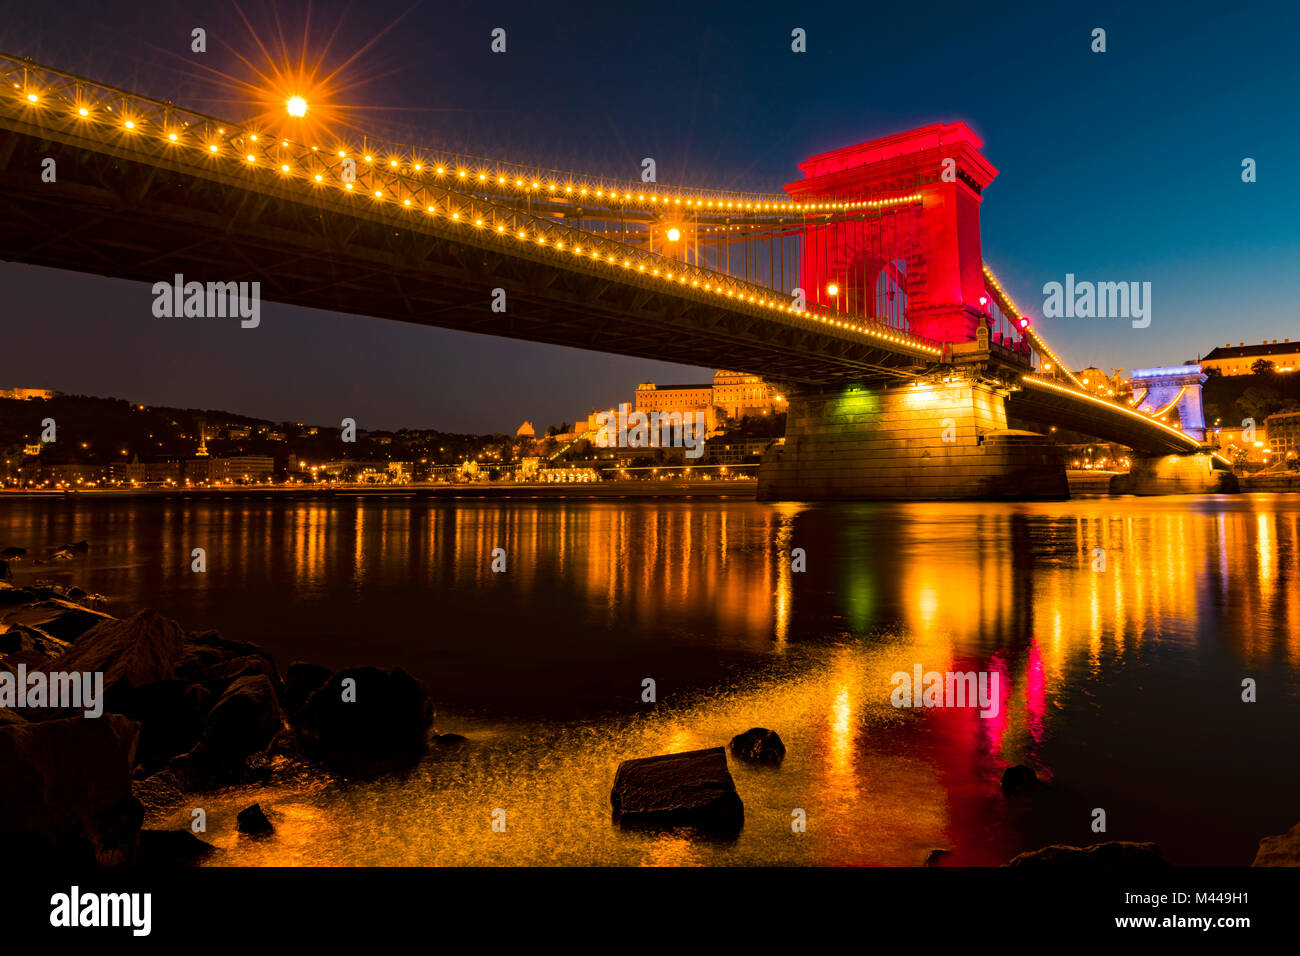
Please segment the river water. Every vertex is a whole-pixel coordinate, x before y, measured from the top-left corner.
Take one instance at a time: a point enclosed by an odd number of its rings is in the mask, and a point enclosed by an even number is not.
[[[0,500],[0,543],[38,551],[85,538],[91,549],[71,562],[17,565],[16,584],[49,578],[104,593],[119,616],[152,606],[192,627],[262,644],[280,663],[401,665],[430,687],[438,730],[471,738],[461,749],[435,749],[410,775],[357,784],[306,778],[194,798],[208,812],[208,836],[233,864],[920,864],[937,848],[945,865],[995,864],[1043,844],[1153,839],[1177,865],[1249,865],[1259,839],[1300,822],[1300,497],[1283,495],[1094,499],[1047,503],[764,504],[742,499],[433,501],[394,497],[295,501],[264,498]],[[730,762],[747,818],[734,842],[620,831],[610,820],[609,789],[619,760],[720,745],[753,725],[778,730],[789,753],[779,770]],[[983,671],[999,675],[999,714],[985,719],[970,708],[895,708],[891,675],[924,671]],[[1005,766],[1030,764],[1048,784],[1030,797],[1004,798],[997,783]],[[235,834],[234,812],[258,799],[278,829],[269,841]],[[194,547],[207,550],[207,573],[189,570]],[[154,825],[187,825],[189,804]],[[1258,702],[1242,702],[1243,679],[1256,681]],[[506,572],[492,571],[493,549],[505,549]],[[806,571],[791,570],[793,548],[805,551]],[[655,681],[656,702],[641,700],[645,679]],[[505,832],[492,831],[493,811],[504,811]],[[1093,832],[1097,809],[1105,810],[1106,833]],[[800,810],[807,832],[791,829]]]

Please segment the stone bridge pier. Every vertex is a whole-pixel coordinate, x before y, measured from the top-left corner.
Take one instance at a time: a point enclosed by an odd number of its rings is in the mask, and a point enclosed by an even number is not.
[[[1058,450],[1045,435],[1007,428],[1005,390],[999,383],[953,371],[922,382],[789,391],[785,445],[773,447],[763,459],[758,478],[758,498],[766,500],[878,499],[1060,499],[1069,497],[1064,461]]]
[[[1109,488],[1112,494],[1132,494],[1142,496],[1189,494],[1239,493],[1239,481],[1231,470],[1208,454],[1190,455],[1132,456],[1129,474],[1114,476]]]

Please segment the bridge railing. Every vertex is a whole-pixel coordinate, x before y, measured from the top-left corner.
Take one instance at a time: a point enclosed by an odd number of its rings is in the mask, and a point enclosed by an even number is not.
[[[13,58],[0,55],[0,116],[10,115],[18,126],[61,131],[69,142],[97,142],[108,151],[302,201],[306,199],[356,215],[359,202],[413,228],[444,232],[451,230],[478,244],[505,243],[532,254],[559,256],[609,274],[617,270],[680,294],[699,294],[731,307],[780,314],[782,321],[863,337],[878,347],[911,352],[929,361],[943,353],[941,343],[899,330],[867,316],[851,315],[812,303],[800,303],[768,287],[634,246],[499,199],[474,194],[483,181],[458,173],[374,162],[374,153],[354,155],[346,147],[324,148],[249,130],[236,124]]]
[[[323,150],[372,157],[379,163],[455,177],[461,174],[484,191],[506,197],[581,201],[597,205],[633,207],[655,212],[687,209],[715,215],[749,215],[867,209],[882,203],[853,197],[823,197],[817,203],[799,202],[782,193],[681,186],[668,183],[646,182],[491,158],[429,146],[411,145],[364,136],[332,138],[330,144],[315,144]],[[9,55],[0,53],[0,78],[26,92],[38,89],[38,95],[70,95],[88,102],[108,103],[117,98],[151,122],[164,112],[174,113],[186,127],[201,122],[240,129],[241,134],[259,133],[271,139],[279,139],[273,131],[248,129],[235,123],[223,123],[209,116]]]
[[[508,240],[537,245],[657,281],[766,310],[772,310],[797,319],[871,336],[886,343],[936,357],[942,353],[942,343],[904,332],[869,317],[849,314],[812,302],[804,302],[801,309],[791,298],[768,287],[721,272],[694,265],[592,232],[585,231],[551,217],[535,214],[475,195],[444,187],[443,200],[454,221],[472,222],[475,228],[492,232]],[[419,193],[427,184],[404,184]]]

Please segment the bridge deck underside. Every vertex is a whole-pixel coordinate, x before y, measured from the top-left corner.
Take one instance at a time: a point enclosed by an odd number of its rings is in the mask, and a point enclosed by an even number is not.
[[[100,150],[57,131],[8,130],[0,138],[0,259],[155,283],[182,273],[187,281],[260,281],[264,300],[690,365],[751,371],[777,382],[822,385],[908,377],[922,365],[916,356],[858,334],[822,327],[807,318],[713,301],[702,293],[520,243],[509,246],[489,232],[432,218],[410,227],[394,213],[372,210],[361,196],[349,196],[351,207],[340,210],[338,202],[313,201],[311,191],[290,190],[273,179],[231,182]],[[40,182],[41,159],[57,159],[57,183]],[[506,312],[492,312],[490,305],[495,287],[507,290]],[[141,293],[141,310],[151,307],[152,297]]]
[[[1159,455],[1194,452],[1200,448],[1199,442],[1190,436],[1169,431],[1120,408],[1069,392],[1026,382],[1023,388],[1011,394],[1007,402],[1007,417],[1036,425],[1044,433],[1052,425],[1121,444],[1142,453]]]

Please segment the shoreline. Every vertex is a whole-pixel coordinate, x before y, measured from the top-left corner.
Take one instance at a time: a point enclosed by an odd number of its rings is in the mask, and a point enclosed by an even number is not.
[[[159,499],[167,500],[266,499],[317,500],[372,498],[426,500],[520,499],[524,500],[679,499],[695,498],[753,500],[757,498],[758,479],[688,480],[673,478],[571,483],[509,482],[424,483],[403,485],[240,485],[217,487],[152,487],[68,489],[0,489],[0,500]],[[1111,491],[1111,481],[1118,473],[1070,471],[1066,472],[1072,499],[1106,497],[1119,499],[1132,495]],[[1300,494],[1300,474],[1241,477],[1241,493]]]
[[[109,499],[154,498],[158,499],[267,498],[318,499],[368,497],[431,499],[511,498],[524,499],[660,498],[695,497],[753,499],[756,493],[757,479],[738,479],[723,481],[630,481],[587,483],[474,483],[439,485],[368,486],[364,485],[327,487],[311,486],[237,486],[214,488],[103,488],[80,490],[0,489],[0,502],[9,499]]]

